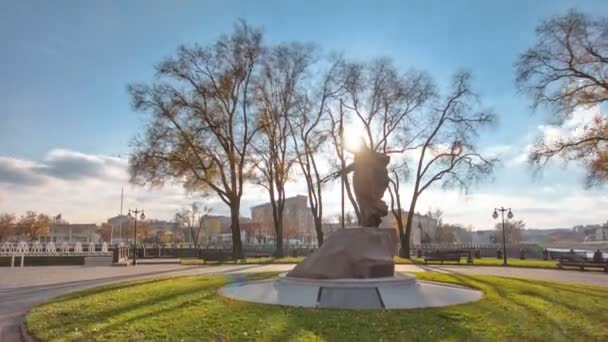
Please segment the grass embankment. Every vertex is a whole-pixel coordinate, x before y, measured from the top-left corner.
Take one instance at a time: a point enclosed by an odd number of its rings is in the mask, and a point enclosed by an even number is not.
[[[244,260],[240,260],[236,263],[241,264],[296,264],[304,260],[304,257],[285,257],[281,258],[267,257],[261,257],[257,258],[248,258]],[[204,259],[186,258],[181,260],[181,265],[201,265],[205,264]],[[223,262],[211,261],[206,263],[207,265],[222,264],[234,264],[234,261],[225,261]]]
[[[233,301],[217,295],[217,289],[230,281],[239,281],[244,278],[228,278],[224,276],[202,276],[140,281],[105,286],[61,297],[33,309],[26,317],[27,328],[34,337],[43,340],[69,341],[74,340],[101,340],[190,341],[209,340],[310,341],[328,340],[332,341],[471,340],[608,340],[608,288],[486,276],[469,276],[453,274],[421,273],[416,276],[424,280],[447,282],[481,289],[485,295],[479,302],[441,308],[390,311],[366,310],[359,311],[292,308]],[[267,274],[252,275],[257,278],[272,276]]]
[[[542,268],[557,268],[557,260],[544,260],[528,259],[524,260],[518,259],[508,259],[508,266],[515,267]],[[494,258],[483,258],[481,259],[473,259],[473,265],[478,266],[503,266],[503,260]],[[395,257],[395,264],[424,264],[424,258],[414,258],[408,259],[397,257]],[[459,265],[456,262],[444,262],[444,265]],[[466,265],[466,258],[461,258],[460,265]],[[429,265],[435,265],[440,264],[439,262],[430,262]]]

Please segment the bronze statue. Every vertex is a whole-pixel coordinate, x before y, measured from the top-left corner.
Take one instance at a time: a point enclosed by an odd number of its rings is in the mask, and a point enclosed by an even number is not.
[[[378,229],[382,218],[388,214],[388,208],[382,198],[388,186],[389,180],[387,166],[390,160],[389,156],[372,150],[362,142],[360,150],[354,151],[354,162],[347,167],[327,177],[324,181],[341,176],[345,176],[354,170],[353,182],[356,198],[360,211],[359,227],[355,229],[341,229],[332,234],[317,250],[287,274],[287,277],[311,279],[342,279],[394,277],[394,258],[399,240],[396,229]]]
[[[382,218],[388,214],[388,206],[382,199],[389,183],[389,179],[387,167],[390,160],[389,156],[375,151],[369,148],[364,142],[358,151],[355,152],[354,162],[336,175],[337,178],[343,174],[346,175],[354,170],[353,179],[353,184],[356,200],[359,207],[360,215],[359,225],[363,227],[378,227]]]

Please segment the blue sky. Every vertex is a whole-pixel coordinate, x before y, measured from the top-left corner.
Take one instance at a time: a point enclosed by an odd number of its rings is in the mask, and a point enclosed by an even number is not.
[[[547,115],[541,111],[532,116],[528,99],[515,91],[513,65],[518,54],[534,43],[534,29],[541,19],[563,13],[576,4],[572,1],[209,1],[5,1],[0,2],[0,104],[0,157],[25,163],[50,163],[59,155],[73,154],[106,160],[129,153],[129,141],[142,127],[142,117],[132,111],[126,89],[127,83],[151,80],[153,76],[153,66],[164,57],[171,55],[179,44],[212,42],[219,34],[229,32],[238,18],[263,29],[267,42],[308,41],[316,43],[326,51],[342,52],[347,56],[363,59],[378,56],[390,56],[402,68],[412,67],[429,71],[441,85],[456,71],[466,68],[474,74],[474,88],[481,94],[483,103],[498,112],[500,125],[480,140],[483,146],[507,152],[514,160],[537,132]],[[585,196],[596,201],[606,200],[600,193],[581,189],[580,170],[570,166],[566,169],[555,167],[539,182],[522,166],[517,170],[507,167],[497,172],[497,181],[483,186],[477,193],[497,196],[495,200],[507,199],[499,196],[520,195],[517,186],[530,191],[530,200],[538,202],[543,188],[563,182],[563,196]],[[41,211],[62,210],[62,206],[46,204],[43,193],[31,192],[18,184],[0,180],[0,207],[20,213],[27,205],[7,200],[18,192],[22,201],[36,204]],[[76,208],[86,201],[78,197],[70,197],[62,202],[77,219],[102,220],[109,208],[86,214]],[[483,225],[481,209],[464,210],[446,208],[446,216],[468,224]],[[602,217],[599,212],[586,219],[574,217],[553,221],[543,219],[540,214],[529,220],[535,226],[569,225],[577,220],[594,222]],[[577,1],[576,8],[591,14],[608,14],[608,1]],[[423,205],[441,207],[440,202]]]

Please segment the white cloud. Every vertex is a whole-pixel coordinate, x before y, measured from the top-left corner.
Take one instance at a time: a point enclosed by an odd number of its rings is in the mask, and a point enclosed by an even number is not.
[[[593,122],[595,118],[601,115],[600,109],[599,105],[588,108],[580,107],[574,110],[570,116],[565,121],[559,125],[542,125],[538,126],[538,130],[539,130],[545,143],[547,144],[551,144],[563,139],[580,137]]]
[[[65,218],[73,222],[102,222],[108,217],[118,214],[120,210],[120,187],[125,186],[125,208],[143,207],[153,218],[170,218],[178,208],[197,198],[190,197],[180,186],[167,186],[161,189],[148,189],[128,184],[127,160],[110,156],[85,154],[80,152],[60,149],[50,150],[42,161],[33,161],[4,157],[0,157],[0,208],[4,211],[22,213],[27,210],[34,210],[51,214],[62,213]]]
[[[176,211],[194,201],[201,202],[201,198],[186,192],[177,184],[154,189],[128,184],[127,159],[103,155],[87,154],[75,151],[55,149],[51,151],[40,161],[0,157],[0,211],[20,214],[27,210],[35,210],[53,215],[60,213],[71,222],[80,223],[92,222],[99,223],[119,213],[121,186],[126,190],[124,208],[145,208],[148,218],[171,219]],[[533,180],[525,165],[510,165],[506,163],[496,172],[496,179],[473,188],[473,195],[466,196],[457,190],[444,191],[437,187],[430,188],[420,197],[416,210],[424,213],[430,208],[441,208],[445,213],[446,221],[474,226],[478,229],[486,229],[495,223],[490,215],[494,207],[502,205],[512,207],[517,217],[526,221],[529,227],[568,227],[578,224],[605,222],[605,209],[608,205],[608,196],[599,191],[584,191],[577,176],[583,174],[574,166],[563,168],[549,168],[541,179]],[[327,218],[340,212],[340,181],[327,182],[324,188],[324,213]],[[261,187],[248,184],[244,190],[241,207],[241,215],[250,217],[250,207],[268,201],[268,195]],[[514,145],[500,145],[486,148],[486,153],[494,152],[498,156],[513,158],[518,155],[518,147]],[[287,195],[307,194],[305,182],[297,173],[287,187]],[[215,197],[205,201],[218,214],[228,214],[228,207]],[[402,202],[406,210],[409,205],[412,185],[411,181],[402,185]],[[347,198],[346,209],[351,207]],[[390,200],[387,192],[385,200]]]

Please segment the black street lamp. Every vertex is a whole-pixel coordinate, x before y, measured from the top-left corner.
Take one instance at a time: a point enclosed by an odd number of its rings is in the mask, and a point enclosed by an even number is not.
[[[134,217],[135,220],[134,225],[134,229],[133,258],[133,265],[136,265],[136,247],[137,227],[137,222],[138,216],[141,212],[140,218],[141,220],[145,220],[145,216],[143,208],[141,211],[137,209],[133,210],[129,209],[128,213],[128,217]]]
[[[502,208],[495,208],[494,212],[492,216],[495,219],[499,218],[498,217],[498,212],[496,211],[500,211],[502,216],[502,222],[503,244],[503,265],[506,266],[507,264],[506,244],[505,223],[504,214],[507,210],[508,212],[507,216],[508,220],[513,218],[513,214],[511,210],[511,208],[506,209],[508,208],[500,207]]]

